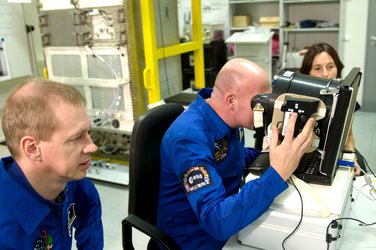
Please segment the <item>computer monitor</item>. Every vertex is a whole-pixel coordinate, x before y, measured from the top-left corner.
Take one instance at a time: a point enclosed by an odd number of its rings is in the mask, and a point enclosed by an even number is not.
[[[267,128],[272,122],[279,126],[282,122],[275,121],[276,112],[286,112],[286,103],[279,104],[282,94],[285,100],[289,100],[293,103],[293,107],[305,107],[301,102],[307,102],[309,108],[312,100],[316,100],[320,103],[323,103],[326,109],[321,119],[317,120],[317,124],[314,129],[319,142],[316,146],[315,150],[321,154],[321,160],[319,168],[319,172],[316,176],[301,174],[297,170],[295,174],[300,178],[308,182],[331,185],[338,167],[338,161],[342,156],[342,149],[346,142],[353,118],[357,94],[362,74],[359,68],[353,68],[349,74],[343,79],[325,79],[302,74],[286,70],[284,70],[274,77],[274,82],[272,94],[267,95],[261,95],[257,96],[253,99],[251,104],[252,108],[261,105],[264,107],[264,112],[263,117],[265,121],[263,127],[256,128],[255,141],[255,146],[260,149],[261,141],[267,132]],[[300,128],[295,128],[297,132],[303,127],[305,123],[300,121],[307,119],[298,119]],[[303,110],[297,110],[300,118],[305,111]],[[293,96],[289,99],[284,97]]]
[[[346,120],[346,122],[344,130],[344,138],[347,140],[351,127],[354,117],[354,115],[356,104],[356,99],[358,92],[362,75],[362,73],[359,68],[354,68],[343,81],[343,85],[352,88],[352,97],[349,106],[349,112],[348,117]],[[346,143],[346,141],[342,141],[341,147],[343,150],[343,148]]]

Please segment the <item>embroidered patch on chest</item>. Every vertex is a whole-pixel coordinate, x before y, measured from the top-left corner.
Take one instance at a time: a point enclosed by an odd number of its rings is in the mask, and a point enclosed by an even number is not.
[[[72,235],[72,225],[75,219],[76,219],[75,208],[75,203],[71,203],[67,210],[68,216],[67,222],[68,234],[71,238]]]
[[[240,142],[243,141],[244,137],[244,130],[245,129],[241,128],[238,130],[239,140]]]
[[[36,241],[34,246],[33,250],[52,250],[53,246],[53,240],[51,236],[45,230],[41,230],[41,234]]]
[[[227,155],[228,151],[228,143],[227,139],[224,138],[220,140],[215,142],[215,159],[217,163],[225,159]]]
[[[206,168],[206,166],[195,166],[190,168],[187,172],[182,175],[182,182],[183,182],[186,193],[190,193],[198,189],[212,184],[212,181]]]

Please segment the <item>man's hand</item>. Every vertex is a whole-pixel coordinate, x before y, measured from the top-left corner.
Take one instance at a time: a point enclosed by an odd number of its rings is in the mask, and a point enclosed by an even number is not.
[[[285,181],[291,176],[298,166],[299,162],[301,158],[305,152],[312,144],[314,138],[314,134],[313,130],[315,122],[315,118],[310,118],[305,125],[301,133],[295,138],[293,138],[294,131],[295,125],[297,118],[297,113],[293,113],[290,117],[288,123],[285,135],[283,140],[279,145],[278,138],[278,131],[277,127],[273,124],[269,150],[270,164],[280,175]]]
[[[354,175],[356,176],[360,176],[365,174],[364,169],[363,171],[359,164],[357,160],[357,158],[355,158],[354,161],[355,166],[354,169]]]

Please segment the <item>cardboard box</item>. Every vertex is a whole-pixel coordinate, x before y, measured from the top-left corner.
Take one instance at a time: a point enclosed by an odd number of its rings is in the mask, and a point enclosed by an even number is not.
[[[233,26],[236,27],[245,27],[250,26],[252,21],[251,16],[247,15],[242,15],[244,16],[233,16]]]
[[[267,27],[271,28],[275,27],[279,27],[280,23],[280,19],[279,16],[269,16],[265,17],[261,17],[259,18],[260,26],[263,27]]]

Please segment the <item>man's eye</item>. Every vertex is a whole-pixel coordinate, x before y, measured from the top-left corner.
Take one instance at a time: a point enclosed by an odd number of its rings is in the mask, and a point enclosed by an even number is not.
[[[78,135],[80,136],[75,137],[72,139],[73,141],[78,140],[82,138],[82,135]]]

